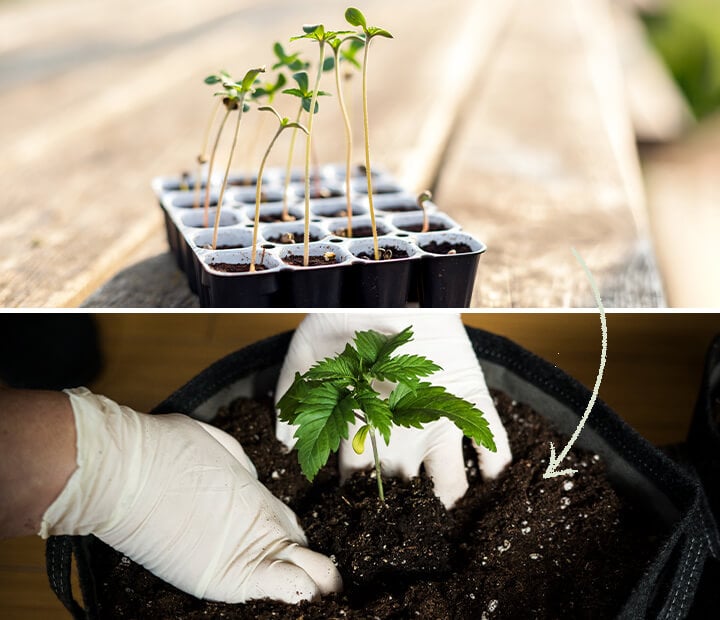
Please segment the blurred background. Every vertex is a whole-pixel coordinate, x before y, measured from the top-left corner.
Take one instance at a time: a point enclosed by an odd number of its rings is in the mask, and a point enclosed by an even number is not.
[[[432,2],[363,0],[358,3],[373,23],[388,27],[396,38],[373,43],[369,79],[373,158],[413,191],[432,188],[441,207],[489,245],[473,305],[489,307],[593,306],[592,295],[568,248],[574,243],[599,281],[603,296],[615,307],[720,307],[720,117],[720,3],[713,0],[451,0],[442,6]],[[120,271],[166,251],[162,218],[149,187],[152,176],[192,169],[211,106],[212,92],[201,80],[222,68],[237,74],[252,66],[275,63],[271,44],[282,40],[287,48],[313,59],[316,50],[305,42],[288,43],[306,21],[343,27],[342,6],[330,0],[299,3],[282,0],[208,0],[201,5],[189,0],[105,0],[0,0],[0,175],[0,305],[6,307],[79,306]],[[315,156],[321,162],[343,159],[343,127],[334,97],[324,97],[316,125]],[[273,127],[269,121],[258,127],[251,112],[237,168],[252,167]],[[355,135],[354,160],[361,160],[359,74],[345,83]],[[124,287],[120,294],[91,299],[95,306],[142,305]],[[186,289],[171,264],[161,282]],[[283,137],[270,163],[284,163]],[[197,301],[175,298],[158,304],[197,305]],[[290,116],[295,109],[278,98],[276,106]],[[334,91],[331,75],[324,76],[323,88]]]

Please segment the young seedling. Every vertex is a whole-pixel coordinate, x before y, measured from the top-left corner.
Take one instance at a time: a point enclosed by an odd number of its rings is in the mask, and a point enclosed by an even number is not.
[[[241,82],[232,82],[224,84],[227,91],[226,99],[230,101],[230,105],[234,105],[238,112],[237,119],[223,179],[220,189],[216,210],[212,244],[214,250],[217,246],[217,238],[219,227],[221,212],[221,208],[227,183],[234,152],[236,147],[240,123],[244,112],[246,108],[245,98],[253,92],[255,80],[259,74],[265,71],[264,67],[252,69],[246,73]]]
[[[275,115],[279,122],[279,126],[262,158],[258,173],[256,191],[256,197],[251,259],[249,268],[250,272],[254,272],[256,264],[257,236],[258,235],[262,184],[264,170],[269,154],[277,139],[284,130],[289,128],[298,129],[307,134],[307,129],[302,125],[296,122],[291,122],[288,118],[280,116],[272,106],[262,106],[257,109],[260,111],[268,111]]]
[[[492,434],[483,413],[468,401],[448,393],[445,388],[419,380],[441,369],[438,365],[423,356],[410,354],[392,355],[400,346],[412,340],[413,332],[409,326],[397,335],[387,336],[372,330],[356,332],[353,345],[348,343],[341,354],[318,362],[304,374],[296,373],[294,382],[278,402],[280,420],[296,425],[298,457],[304,475],[311,481],[333,452],[338,451],[341,440],[349,438],[349,426],[358,420],[361,424],[352,439],[352,447],[358,453],[363,453],[368,436],[372,446],[379,496],[384,503],[384,496],[376,432],[389,444],[393,426],[421,428],[426,424],[444,417],[456,424],[464,434],[492,451],[496,450]],[[373,387],[376,381],[390,382],[396,386],[385,400]]]
[[[316,100],[318,95],[320,81],[325,65],[325,44],[340,36],[351,33],[344,31],[337,32],[331,31],[326,31],[323,25],[307,25],[303,27],[304,34],[291,37],[291,41],[302,39],[308,39],[316,41],[319,46],[318,70],[309,107],[309,118],[307,127],[308,131],[306,140],[305,163],[305,230],[303,263],[304,267],[309,265],[309,225],[310,215],[309,211],[310,189],[310,166],[312,142],[312,131]]]
[[[283,73],[278,73],[274,82],[272,81],[261,83],[257,79],[254,91],[250,96],[251,101],[258,106],[265,105],[272,106],[276,96],[280,93],[287,82],[287,79]],[[260,115],[260,117],[255,125],[255,130],[253,136],[245,150],[246,156],[248,161],[252,161],[255,150],[263,130],[266,115]],[[244,180],[244,184],[250,185],[253,181],[249,175]]]
[[[292,75],[298,87],[282,90],[283,93],[293,96],[298,97],[300,101],[296,117],[294,122],[299,123],[302,115],[303,111],[310,113],[312,99],[314,94],[317,96],[325,96],[330,94],[323,91],[314,92],[309,89],[309,78],[306,71],[301,71]],[[291,134],[287,164],[286,165],[283,198],[283,210],[281,218],[284,222],[292,219],[288,210],[288,198],[297,130],[293,130]],[[313,114],[317,113],[319,108],[319,104],[316,100],[313,109]]]
[[[428,190],[426,190],[417,196],[417,203],[423,214],[423,221],[420,233],[428,232],[429,228],[429,220],[427,210],[424,204],[432,199],[432,193]]]
[[[374,257],[376,261],[380,258],[373,200],[372,173],[371,169],[368,114],[367,93],[367,77],[368,53],[372,39],[378,36],[386,38],[394,38],[387,30],[373,26],[368,27],[365,17],[359,9],[350,7],[346,10],[345,15],[346,21],[352,25],[362,29],[365,41],[363,65],[362,70],[362,91],[365,161],[367,184],[367,192],[373,237]]]
[[[204,202],[204,213],[203,224],[206,228],[209,224],[210,180],[214,166],[215,157],[221,136],[230,113],[236,108],[236,101],[233,92],[227,88],[227,85],[234,83],[226,71],[220,71],[219,74],[210,75],[204,79],[205,83],[212,85],[221,83],[225,90],[220,93],[215,93],[215,96],[220,96],[219,102],[225,105],[225,113],[222,118],[216,134],[210,156],[207,175],[208,180],[206,184]],[[212,125],[213,117],[208,125],[208,132]]]
[[[344,123],[346,140],[346,176],[345,180],[346,192],[346,211],[348,220],[347,229],[347,237],[352,238],[352,215],[351,182],[352,136],[352,129],[349,114],[344,99],[340,73],[340,62],[341,58],[359,68],[360,65],[355,58],[356,51],[363,46],[364,42],[360,40],[354,34],[348,37],[342,38],[337,37],[331,40],[329,44],[333,52],[334,62],[334,70],[337,94],[339,104]],[[350,51],[341,51],[341,46],[347,41],[352,41],[348,47]]]
[[[211,114],[208,120],[203,137],[201,149],[197,157],[197,173],[195,179],[195,191],[193,204],[193,208],[198,208],[200,203],[203,167],[208,163],[208,159],[207,150],[211,129],[214,123],[218,112],[222,103],[222,99],[218,98],[212,108]],[[208,84],[213,84],[222,78],[226,81],[232,81],[229,75],[225,72],[221,71],[219,76],[210,76],[204,80]],[[209,185],[209,177],[207,182]]]

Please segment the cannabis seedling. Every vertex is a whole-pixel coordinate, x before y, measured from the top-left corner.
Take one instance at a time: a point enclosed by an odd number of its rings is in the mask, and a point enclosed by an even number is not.
[[[421,231],[419,232],[423,233],[428,232],[429,228],[429,220],[427,211],[425,203],[432,199],[432,193],[428,190],[426,190],[417,196],[417,203],[418,207],[422,210],[423,216]]]
[[[340,77],[340,62],[341,58],[347,61],[354,66],[361,67],[355,58],[356,51],[363,46],[364,42],[360,40],[354,34],[343,38],[336,37],[329,42],[334,56],[334,73],[338,100],[344,123],[346,139],[346,176],[345,180],[346,210],[348,220],[347,229],[347,236],[352,238],[352,211],[351,188],[352,130],[349,114],[345,102]],[[347,50],[341,51],[341,46],[347,41],[352,41]]]
[[[208,170],[208,178],[206,184],[204,202],[204,215],[203,224],[206,228],[209,224],[208,214],[209,212],[210,190],[210,180],[213,170],[215,158],[220,139],[229,115],[236,107],[236,100],[233,92],[228,89],[227,85],[234,83],[226,71],[220,71],[219,74],[214,74],[205,78],[205,83],[211,85],[219,83],[227,90],[221,93],[215,93],[215,96],[220,96],[219,102],[216,106],[216,111],[221,103],[225,105],[225,113],[222,118],[218,128],[209,159]],[[214,121],[214,113],[207,126],[208,132]],[[205,159],[204,152],[202,158]]]
[[[304,266],[309,266],[309,225],[310,215],[309,211],[310,189],[310,165],[312,142],[312,131],[316,100],[318,95],[320,81],[325,66],[325,44],[342,35],[351,33],[344,31],[338,32],[326,31],[323,25],[305,25],[303,29],[304,34],[291,37],[291,41],[302,39],[308,39],[316,41],[319,46],[319,55],[317,76],[315,82],[309,107],[309,118],[307,128],[305,159],[305,231],[303,261]]]
[[[329,93],[322,91],[311,91],[309,88],[309,78],[306,71],[301,71],[292,75],[298,87],[286,89],[282,91],[285,94],[298,97],[300,101],[296,117],[294,122],[299,123],[302,115],[303,111],[310,113],[310,107],[314,94],[316,97],[329,95]],[[293,218],[289,215],[288,206],[289,186],[290,182],[297,130],[293,130],[291,136],[285,174],[283,198],[283,210],[281,218],[284,222]],[[319,104],[316,100],[313,109],[313,114],[317,113],[319,108]]]
[[[212,242],[212,248],[216,250],[222,203],[232,162],[234,152],[236,147],[240,124],[243,114],[246,109],[245,98],[253,92],[255,80],[259,74],[265,71],[264,67],[248,70],[240,83],[233,82],[225,83],[226,93],[225,100],[231,102],[225,106],[234,106],[238,111],[238,115],[225,171],[218,198]]]
[[[287,128],[298,129],[307,134],[307,129],[302,125],[296,122],[291,122],[288,118],[280,116],[272,106],[262,106],[257,109],[260,111],[268,111],[274,114],[279,122],[279,126],[263,156],[260,165],[257,178],[256,193],[255,212],[252,243],[252,250],[249,271],[255,272],[257,242],[257,238],[259,226],[260,208],[263,176],[265,165],[272,148],[280,135]]]
[[[423,356],[410,354],[392,355],[400,346],[412,340],[413,332],[410,326],[394,336],[387,336],[372,330],[356,332],[353,345],[348,343],[341,354],[318,362],[304,374],[296,373],[294,382],[277,403],[280,420],[296,425],[298,457],[303,473],[311,481],[333,452],[338,451],[341,440],[349,438],[349,428],[356,420],[361,423],[352,440],[352,448],[362,454],[368,436],[371,442],[380,500],[385,501],[377,445],[376,432],[389,444],[392,426],[423,428],[424,424],[446,417],[458,426],[464,434],[492,451],[496,450],[492,434],[483,413],[468,401],[448,393],[445,388],[419,380],[441,369],[438,365]],[[396,384],[387,399],[382,399],[373,386],[377,380]]]
[[[387,30],[373,26],[368,27],[365,17],[359,9],[350,7],[345,11],[345,20],[352,25],[362,29],[365,41],[364,55],[362,71],[362,91],[365,161],[367,184],[367,192],[373,237],[374,257],[376,261],[380,259],[373,201],[372,173],[371,169],[368,114],[367,93],[367,76],[368,54],[372,39],[377,36],[388,38],[394,38]]]

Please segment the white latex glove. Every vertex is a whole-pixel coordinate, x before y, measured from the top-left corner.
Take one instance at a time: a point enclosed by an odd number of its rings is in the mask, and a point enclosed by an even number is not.
[[[275,396],[276,403],[292,384],[296,372],[304,373],[317,361],[340,353],[348,342],[353,340],[355,332],[371,329],[388,335],[397,333],[412,324],[413,340],[397,349],[397,354],[418,354],[429,358],[443,368],[426,379],[433,384],[443,386],[451,393],[467,400],[483,411],[493,434],[497,453],[475,445],[481,470],[485,478],[495,478],[512,459],[506,432],[500,420],[485,382],[483,373],[458,314],[408,313],[358,314],[309,314],[294,334],[278,380]],[[420,466],[424,463],[427,474],[432,477],[436,494],[448,508],[467,492],[468,484],[464,467],[462,448],[462,431],[446,418],[426,425],[423,429],[393,428],[389,447],[380,439],[378,446],[382,469],[387,475],[407,478],[418,475]],[[370,449],[358,456],[353,449],[350,440],[344,440],[339,449],[340,478],[345,479],[355,471],[369,468],[374,464]],[[275,435],[290,449],[295,445],[294,426],[278,421]],[[376,383],[375,387],[385,399],[393,386]],[[351,439],[359,426],[358,422],[349,433]]]
[[[83,388],[68,391],[73,409],[77,435],[77,468],[61,493],[44,514],[39,534],[44,537],[53,534],[93,534],[169,583],[199,598],[235,603],[265,597],[292,603],[341,589],[341,577],[329,559],[304,547],[307,541],[294,513],[258,481],[255,469],[238,442],[222,431],[179,414],[153,416],[139,413]]]

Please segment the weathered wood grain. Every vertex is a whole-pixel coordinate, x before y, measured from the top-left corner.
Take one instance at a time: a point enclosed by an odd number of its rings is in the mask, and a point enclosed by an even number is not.
[[[470,231],[486,241],[489,247],[479,271],[472,305],[500,307],[540,307],[595,306],[588,281],[570,249],[575,247],[592,271],[606,306],[663,306],[663,293],[648,240],[644,191],[606,2],[599,0],[525,0],[519,3],[508,31],[494,55],[492,66],[473,92],[474,103],[458,127],[438,182],[437,202]]]
[[[174,18],[167,24],[157,17],[168,4],[157,1],[144,9],[157,28],[153,39],[142,27],[122,45],[99,43],[100,62],[91,62],[82,54],[63,73],[9,87],[0,93],[0,128],[5,138],[0,148],[0,172],[10,181],[0,209],[0,306],[60,306],[77,304],[114,273],[136,261],[134,253],[162,238],[161,218],[147,185],[153,175],[186,169],[193,161],[210,106],[208,89],[200,84],[201,77],[224,66],[234,72],[272,61],[271,44],[299,32],[302,23],[316,20],[342,27],[342,9],[329,0],[316,0],[302,6],[284,2],[246,3],[242,10],[230,11],[230,2],[215,1],[206,17],[192,2],[173,3],[173,10],[195,16],[180,23]],[[374,44],[370,82],[371,120],[374,160],[399,173],[409,153],[413,159],[407,175],[423,186],[432,177],[450,122],[438,128],[436,105],[450,120],[463,97],[455,62],[463,58],[481,60],[510,3],[487,2],[480,11],[471,0],[453,0],[445,4],[404,2],[388,4],[373,0],[363,7],[371,20],[392,29],[396,40]],[[345,150],[342,141],[326,137],[342,135],[336,108],[324,101],[328,114],[317,118],[316,130],[327,138],[315,141],[320,161],[339,160]],[[122,3],[105,3],[105,24],[91,19],[84,27],[68,28],[68,36],[82,42],[90,29],[98,42],[114,31],[113,15],[122,11]],[[19,63],[32,61],[27,41],[15,43],[15,58]],[[68,39],[57,43],[49,33],[46,51],[69,45]],[[357,81],[354,96],[355,125],[359,124]],[[308,55],[315,51],[307,42],[292,44],[304,47]],[[481,40],[473,37],[473,26],[483,33]],[[42,4],[33,11],[52,10]],[[50,92],[56,105],[46,104]],[[246,163],[240,154],[237,165]]]

